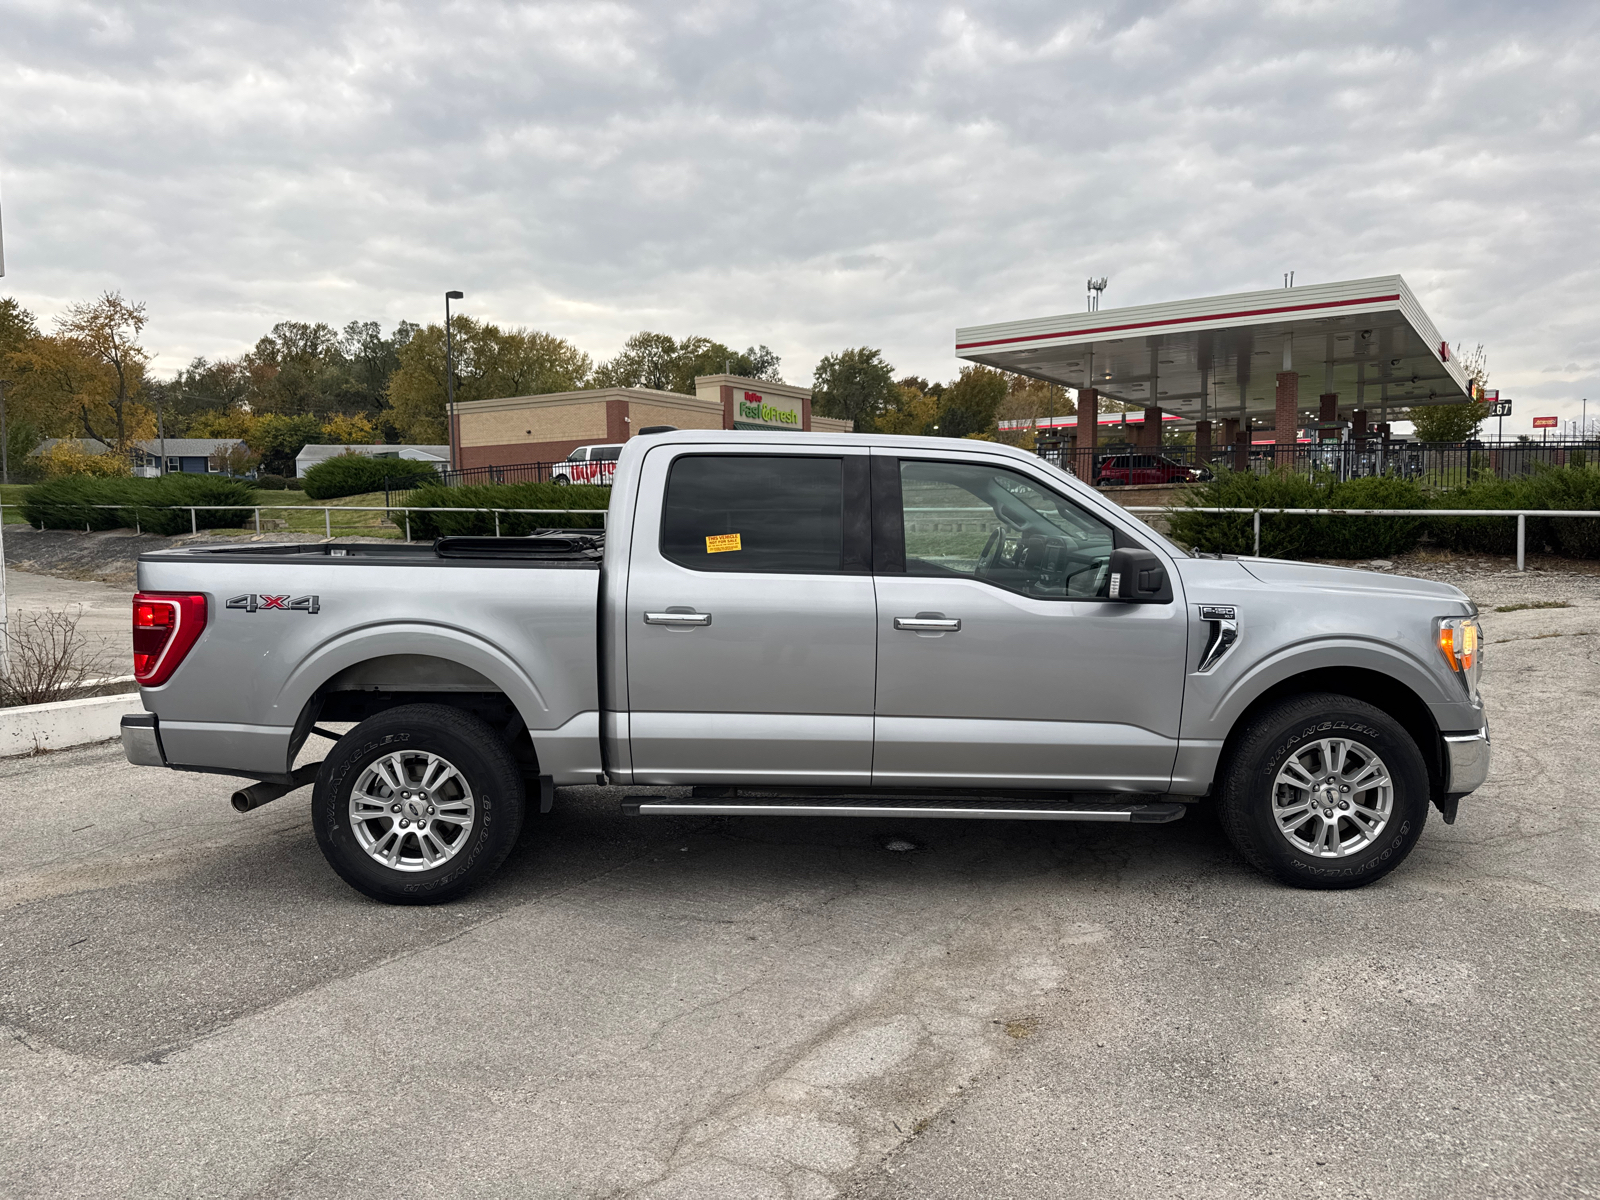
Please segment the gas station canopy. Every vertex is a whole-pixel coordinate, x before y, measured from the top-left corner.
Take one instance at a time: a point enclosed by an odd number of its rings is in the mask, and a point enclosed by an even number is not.
[[[1359,410],[1387,420],[1387,408],[1462,402],[1468,395],[1468,379],[1401,276],[1390,276],[1081,313],[957,329],[956,354],[963,359],[1075,388],[1093,387],[1104,397],[1177,414],[1189,420],[1272,414],[1279,397],[1287,399],[1282,377],[1288,375],[1300,410],[1314,397],[1336,395],[1337,410]]]

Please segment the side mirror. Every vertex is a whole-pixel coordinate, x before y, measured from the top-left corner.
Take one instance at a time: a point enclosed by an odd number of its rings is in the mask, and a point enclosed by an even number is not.
[[[1141,548],[1120,548],[1112,551],[1109,562],[1109,600],[1133,603],[1170,603],[1174,599],[1171,581],[1166,567],[1154,552]]]

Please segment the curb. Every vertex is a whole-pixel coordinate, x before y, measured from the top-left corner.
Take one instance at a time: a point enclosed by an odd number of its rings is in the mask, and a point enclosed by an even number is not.
[[[145,712],[139,692],[78,699],[45,704],[0,708],[0,758],[31,754],[120,738],[120,724],[122,715]]]

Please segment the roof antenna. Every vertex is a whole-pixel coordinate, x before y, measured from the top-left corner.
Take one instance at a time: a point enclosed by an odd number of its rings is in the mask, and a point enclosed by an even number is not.
[[[1294,286],[1295,271],[1291,271],[1284,274],[1284,283],[1283,285],[1286,289]]]
[[[1098,312],[1100,308],[1100,298],[1108,283],[1108,277],[1101,277],[1097,279],[1092,277],[1087,280],[1087,311]]]

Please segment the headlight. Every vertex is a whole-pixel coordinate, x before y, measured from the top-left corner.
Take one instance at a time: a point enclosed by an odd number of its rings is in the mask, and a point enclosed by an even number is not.
[[[1482,637],[1481,628],[1476,618],[1440,618],[1438,622],[1438,645],[1449,666],[1462,679],[1470,698],[1477,699],[1478,681],[1482,666]]]

